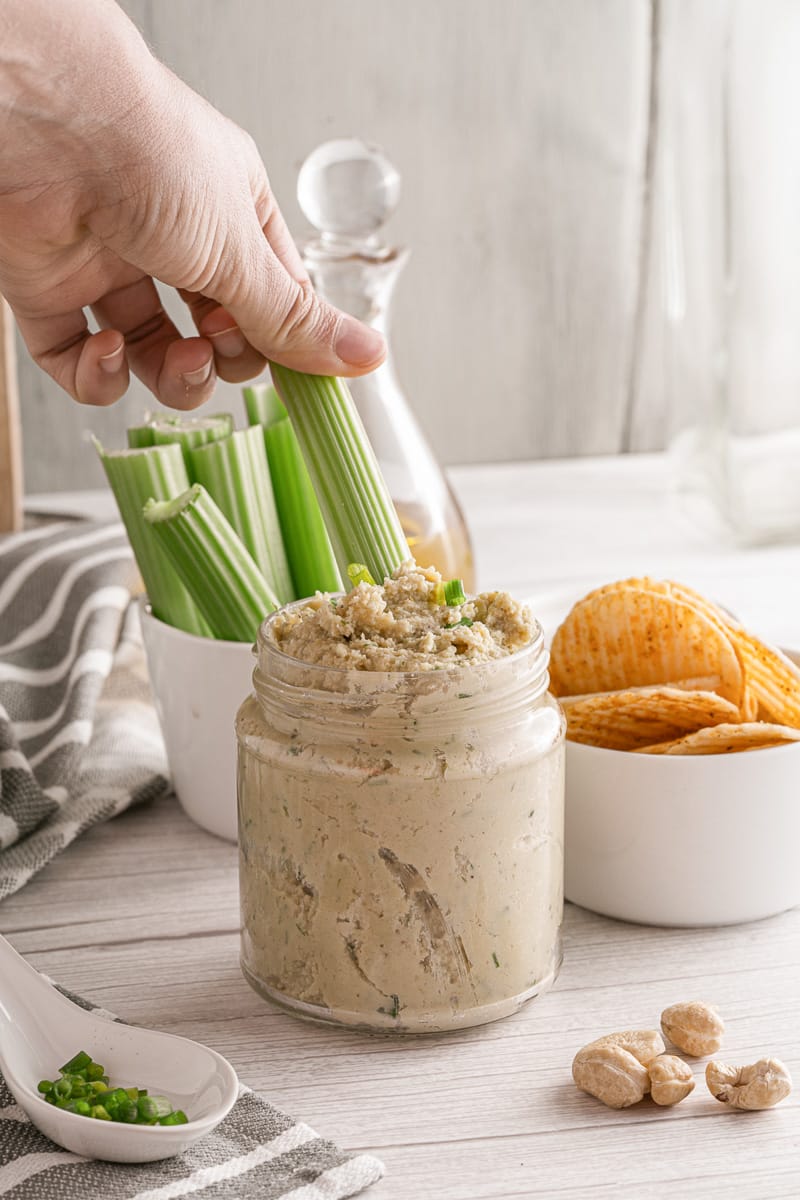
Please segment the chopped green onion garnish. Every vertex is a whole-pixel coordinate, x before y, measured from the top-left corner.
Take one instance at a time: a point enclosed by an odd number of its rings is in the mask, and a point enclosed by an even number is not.
[[[148,1096],[147,1089],[118,1086],[109,1089],[99,1079],[87,1080],[90,1075],[106,1077],[102,1065],[93,1062],[86,1052],[82,1051],[61,1068],[61,1077],[54,1082],[42,1079],[37,1088],[43,1094],[42,1099],[64,1111],[94,1119],[141,1125],[176,1125],[188,1123],[188,1118],[182,1110],[173,1111],[171,1102],[164,1096]],[[101,1105],[93,1101],[94,1089],[100,1086],[106,1088]],[[88,1100],[79,1095],[81,1087],[90,1095]]]
[[[434,586],[432,596],[433,602],[438,605],[443,605],[446,603],[445,596],[445,588],[443,582],[439,581]]]
[[[188,1123],[188,1119],[185,1113],[181,1110],[177,1110],[157,1120],[160,1126],[171,1126],[184,1124]]]
[[[464,589],[463,582],[459,577],[448,581],[444,585],[445,603],[449,606],[459,605],[465,603],[467,599]]]
[[[277,364],[270,364],[273,380],[292,421],[320,506],[339,568],[344,577],[351,562],[364,562],[373,579],[382,581],[412,555],[375,456],[349,391],[342,380],[332,377],[306,375]]]
[[[361,583],[374,585],[375,581],[371,575],[366,565],[362,563],[350,563],[347,568],[347,576],[353,588]]]
[[[86,1052],[81,1051],[59,1069],[62,1075],[75,1073],[86,1069],[92,1062],[91,1058]]]
[[[454,628],[459,626],[463,626],[470,627],[474,624],[473,620],[467,617],[462,617],[459,621],[455,622],[450,628]]]
[[[159,1119],[170,1114],[173,1110],[170,1101],[162,1095],[144,1097],[141,1102],[144,1106],[148,1114],[149,1119],[155,1118]]]
[[[214,637],[235,641],[254,641],[259,626],[268,613],[280,606],[244,545],[220,509],[202,485],[196,484],[175,498],[165,501],[147,501],[143,514],[182,581],[195,600]]]

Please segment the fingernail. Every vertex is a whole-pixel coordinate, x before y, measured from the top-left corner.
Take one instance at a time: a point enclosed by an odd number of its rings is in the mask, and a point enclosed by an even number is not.
[[[347,318],[342,321],[335,346],[336,353],[343,362],[360,366],[368,365],[381,358],[385,350],[384,340],[381,334],[353,319]]]
[[[99,365],[101,370],[106,373],[111,374],[117,373],[122,365],[124,354],[124,342],[118,348],[108,354],[99,357]]]
[[[212,360],[210,359],[201,367],[195,370],[182,373],[181,378],[187,386],[194,387],[200,386],[207,382],[210,376],[212,367]]]
[[[234,325],[216,332],[202,335],[212,341],[215,352],[225,358],[232,358],[237,357],[245,351],[247,343],[238,326]]]

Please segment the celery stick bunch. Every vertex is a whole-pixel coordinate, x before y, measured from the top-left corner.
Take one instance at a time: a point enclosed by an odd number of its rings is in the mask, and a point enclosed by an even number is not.
[[[356,586],[351,564],[364,568],[359,578],[381,581],[411,554],[388,490],[347,387],[340,379],[306,375],[273,364],[274,387],[259,385],[243,389],[249,428],[235,431],[231,414],[197,418],[147,416],[142,424],[128,431],[129,450],[114,452],[96,445],[128,531],[155,616],[192,633],[233,640],[253,640],[261,620],[278,606],[316,593]]]

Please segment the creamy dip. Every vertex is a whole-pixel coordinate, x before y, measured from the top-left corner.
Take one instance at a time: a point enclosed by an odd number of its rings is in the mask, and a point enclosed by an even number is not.
[[[422,569],[411,560],[401,566],[382,586],[361,583],[345,597],[332,599],[321,594],[301,607],[293,606],[280,612],[270,624],[271,635],[285,653],[309,663],[371,671],[429,671],[464,663],[478,663],[506,656],[529,644],[539,630],[529,610],[504,592],[485,592],[459,605],[446,605],[435,598],[443,583],[435,568]]]
[[[563,886],[563,721],[557,705],[546,693],[546,659],[538,627],[525,608],[500,592],[478,596],[448,614],[430,600],[438,575],[405,564],[383,588],[361,584],[333,608],[326,597],[288,607],[267,620],[260,636],[256,690],[237,714],[243,966],[248,979],[261,993],[303,1015],[375,1029],[437,1030],[477,1024],[505,1015],[550,984],[558,965]],[[469,612],[471,624],[453,625]]]

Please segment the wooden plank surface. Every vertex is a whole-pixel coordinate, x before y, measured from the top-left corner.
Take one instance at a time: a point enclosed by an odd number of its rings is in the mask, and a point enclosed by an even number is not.
[[[450,1035],[396,1039],[306,1025],[259,1000],[238,971],[237,851],[192,825],[173,801],[163,800],[90,831],[15,895],[0,903],[0,929],[37,967],[130,1020],[199,1038],[230,1057],[245,1084],[351,1150],[370,1150],[385,1160],[389,1174],[366,1194],[376,1200],[510,1200],[515,1198],[700,1200],[718,1194],[744,1200],[777,1200],[800,1195],[800,1105],[796,1093],[771,1113],[732,1113],[708,1096],[698,1063],[696,1092],[677,1108],[660,1110],[649,1101],[618,1114],[576,1091],[569,1075],[572,1056],[589,1039],[622,1027],[653,1027],[666,1004],[700,997],[718,1003],[727,1025],[724,1058],[743,1064],[765,1054],[781,1057],[800,1081],[800,908],[752,925],[696,930],[655,929],[612,921],[568,905],[565,913],[563,967],[553,991],[504,1022]],[[659,456],[629,456],[625,459],[460,468],[452,474],[474,532],[482,586],[505,585],[525,596],[538,596],[537,611],[565,601],[585,586],[647,571],[670,575],[706,590],[770,637],[800,645],[800,546],[740,551],[710,538],[670,497],[670,461]],[[109,497],[86,494],[74,508],[101,513]],[[709,862],[709,870],[747,873],[747,863]]]
[[[0,295],[0,534],[22,528],[23,467],[18,385],[15,346],[15,325],[10,309],[4,298]]]

